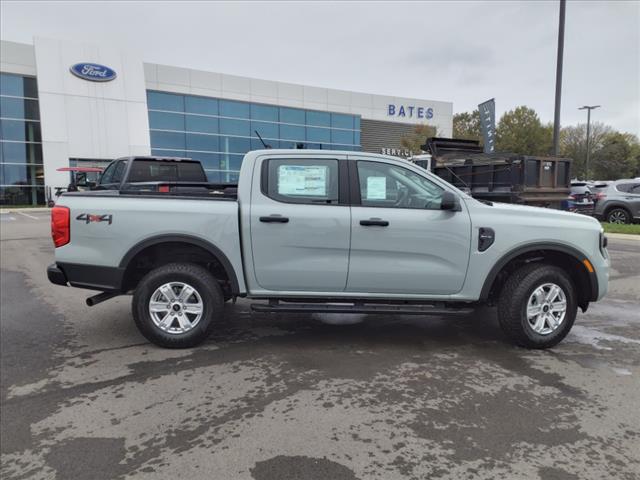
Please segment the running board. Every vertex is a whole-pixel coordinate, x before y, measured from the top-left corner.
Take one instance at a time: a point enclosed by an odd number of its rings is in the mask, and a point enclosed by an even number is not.
[[[297,303],[285,304],[274,302],[266,304],[255,303],[251,305],[251,309],[256,312],[291,313],[356,313],[379,314],[402,314],[425,315],[466,315],[473,312],[474,308],[447,308],[428,305],[404,305],[382,304],[348,303],[331,303],[327,304],[319,303]]]

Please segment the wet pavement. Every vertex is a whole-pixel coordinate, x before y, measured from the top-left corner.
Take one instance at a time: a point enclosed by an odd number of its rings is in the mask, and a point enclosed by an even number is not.
[[[226,318],[203,346],[188,350],[164,350],[151,345],[136,330],[130,312],[131,297],[120,297],[90,308],[83,301],[92,292],[50,285],[44,271],[53,258],[47,212],[34,212],[26,216],[16,213],[0,214],[2,284],[1,313],[1,477],[9,479],[35,478],[84,479],[159,478],[284,480],[289,479],[565,479],[640,478],[640,240],[610,240],[613,268],[610,294],[579,317],[566,340],[550,351],[529,351],[511,346],[499,330],[493,309],[487,308],[467,317],[362,316],[352,325],[329,325],[320,316],[251,314],[248,300],[226,307]]]

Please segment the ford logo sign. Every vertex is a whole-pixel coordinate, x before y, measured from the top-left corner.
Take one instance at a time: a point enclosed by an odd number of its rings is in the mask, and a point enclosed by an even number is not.
[[[91,81],[102,82],[110,81],[116,78],[116,72],[112,69],[103,65],[92,63],[78,63],[69,68],[71,73],[80,78]]]

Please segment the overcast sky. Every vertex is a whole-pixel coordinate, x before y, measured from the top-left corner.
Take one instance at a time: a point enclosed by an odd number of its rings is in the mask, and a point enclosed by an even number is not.
[[[479,102],[495,96],[498,114],[522,104],[533,107],[545,122],[553,119],[559,1],[554,0],[515,2],[252,2],[246,3],[206,2],[17,2],[1,1],[1,38],[30,44],[34,35],[113,45],[137,51],[145,61],[325,87],[453,102],[454,113],[474,109]],[[640,135],[640,1],[567,1],[562,110],[562,125],[584,122],[587,114],[576,109],[583,104],[601,104],[591,118]]]

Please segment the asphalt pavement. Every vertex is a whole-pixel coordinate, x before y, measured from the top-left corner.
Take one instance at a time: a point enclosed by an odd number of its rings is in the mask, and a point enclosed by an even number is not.
[[[487,308],[467,317],[362,316],[352,325],[330,325],[317,315],[276,315],[251,313],[249,300],[226,307],[226,318],[203,346],[188,350],[165,350],[149,344],[134,327],[127,295],[90,308],[83,301],[93,292],[49,285],[44,269],[54,260],[47,212],[0,213],[1,267],[0,332],[0,445],[2,478],[110,479],[115,478],[158,479],[352,480],[357,479],[639,479],[640,469],[640,241],[612,237],[609,249],[613,264],[610,294],[579,317],[568,338],[551,351],[531,351],[511,346],[499,330],[493,309]],[[344,323],[354,317],[332,316],[333,323]]]

